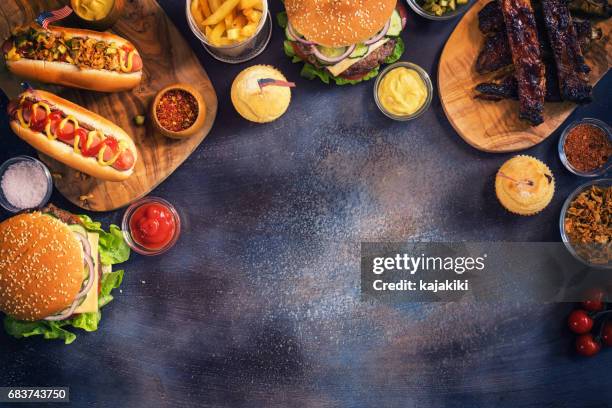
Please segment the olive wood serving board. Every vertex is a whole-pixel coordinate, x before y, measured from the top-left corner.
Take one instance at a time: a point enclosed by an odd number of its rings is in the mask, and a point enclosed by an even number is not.
[[[490,81],[495,74],[481,75],[476,72],[475,63],[485,38],[478,28],[478,12],[491,0],[479,0],[463,17],[447,41],[440,58],[438,73],[438,86],[441,103],[449,121],[457,132],[467,143],[480,150],[490,152],[509,152],[522,150],[533,146],[543,141],[557,129],[578,105],[569,102],[557,103],[545,103],[544,114],[544,122],[535,128],[518,118],[518,101],[504,100],[497,102],[475,99],[476,93],[474,89],[478,83]],[[610,20],[596,23],[603,31],[603,38],[593,44],[590,50],[585,54],[586,62],[591,67],[590,82],[593,86],[605,75],[610,66],[612,55],[612,47],[609,40],[612,22]]]
[[[139,150],[139,155],[134,174],[125,182],[107,182],[95,179],[70,168],[48,157],[41,155],[41,159],[48,165],[54,177],[55,187],[70,201],[83,209],[95,211],[109,211],[125,206],[147,194],[168,177],[201,143],[212,127],[217,111],[217,97],[209,78],[192,50],[162,9],[154,0],[128,0],[122,17],[111,31],[131,41],[138,49],[143,59],[144,73],[140,86],[131,91],[111,94],[79,90],[43,84],[31,84],[55,93],[105,117],[120,126],[132,136]],[[156,132],[149,117],[149,106],[156,92],[166,86],[178,82],[187,82],[198,88],[203,95],[206,105],[206,119],[204,127],[199,133],[186,140],[171,140]],[[42,9],[52,10],[62,6],[63,2],[34,0],[1,0],[0,5],[0,38],[7,38],[13,27],[32,21]],[[8,72],[4,65],[0,71],[0,86],[12,99],[20,92],[19,79]],[[132,120],[138,115],[146,115],[146,126],[136,126]]]

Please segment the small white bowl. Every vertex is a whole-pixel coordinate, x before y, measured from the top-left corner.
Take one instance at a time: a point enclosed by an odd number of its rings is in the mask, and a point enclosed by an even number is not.
[[[41,202],[37,206],[30,208],[19,208],[14,206],[7,200],[1,187],[0,188],[0,206],[12,213],[17,213],[21,211],[34,209],[37,208],[41,208],[47,204],[51,196],[53,188],[53,181],[49,169],[39,160],[30,156],[23,155],[12,158],[4,162],[0,167],[0,183],[5,172],[11,165],[22,162],[30,162],[39,166],[43,172],[47,181],[47,190]]]

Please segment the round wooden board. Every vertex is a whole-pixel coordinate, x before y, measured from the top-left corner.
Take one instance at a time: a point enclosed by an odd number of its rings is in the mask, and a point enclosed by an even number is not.
[[[217,97],[211,82],[196,56],[182,36],[155,0],[127,1],[124,16],[113,28],[113,32],[131,41],[138,49],[143,58],[144,68],[143,82],[133,91],[111,94],[91,92],[41,84],[32,84],[36,87],[44,88],[93,111],[119,125],[132,136],[139,150],[139,156],[134,175],[124,182],[107,182],[95,179],[72,169],[48,157],[41,155],[41,159],[48,165],[54,176],[55,186],[66,198],[79,207],[93,211],[108,211],[123,207],[146,195],[170,175],[202,142],[212,127],[217,111]],[[191,138],[179,141],[166,138],[155,131],[149,119],[146,126],[135,126],[133,120],[136,115],[148,115],[149,106],[156,92],[166,86],[177,82],[187,82],[198,88],[204,97],[206,105],[206,120],[203,130]],[[56,1],[3,0],[0,4],[0,35],[4,38],[8,37],[11,28],[32,20],[41,10],[50,10],[60,7],[63,3]],[[7,72],[6,67],[0,75],[0,85],[11,98],[18,92],[20,80]]]
[[[468,10],[447,41],[440,58],[438,73],[438,86],[441,103],[449,121],[457,132],[467,143],[480,150],[490,152],[510,152],[522,150],[540,143],[556,130],[577,106],[571,103],[546,103],[544,111],[544,123],[536,127],[518,119],[518,102],[510,100],[495,102],[476,99],[474,89],[477,84],[489,80],[493,76],[479,75],[475,69],[475,61],[484,41],[484,37],[478,28],[478,12],[491,0],[479,0]],[[593,46],[585,56],[588,64],[591,68],[590,79],[592,84],[597,83],[608,71],[612,54],[612,47],[609,40],[612,22],[608,21],[597,23],[603,30],[603,39]]]

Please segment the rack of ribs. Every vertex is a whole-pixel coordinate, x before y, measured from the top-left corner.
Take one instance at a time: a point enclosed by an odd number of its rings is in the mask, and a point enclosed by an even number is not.
[[[544,104],[545,88],[545,68],[541,58],[540,45],[538,38],[535,17],[530,0],[501,0],[500,3],[515,70],[515,75],[518,85],[519,107],[519,117],[528,121],[535,126],[543,122],[542,112]]]
[[[512,56],[504,26],[502,21],[501,29],[496,32],[492,30],[488,22],[484,21],[484,26],[487,30],[484,44],[476,60],[476,71],[481,74],[493,72],[512,64]],[[584,52],[588,51],[593,42],[602,39],[602,33],[601,29],[593,26],[589,20],[575,20],[574,18],[573,23],[577,36],[580,49]],[[546,39],[546,32],[539,31],[538,35],[540,39],[542,56],[545,60],[550,55],[552,58],[552,51]],[[497,2],[490,2],[483,10],[491,4],[497,6]],[[483,20],[478,21],[483,23]]]
[[[562,99],[579,103],[587,103],[591,101],[591,94],[592,88],[588,82],[588,74],[590,70],[586,64],[580,46],[576,30],[572,22],[567,0],[543,0],[542,5],[544,20],[548,35],[548,39],[556,62],[557,74]]]

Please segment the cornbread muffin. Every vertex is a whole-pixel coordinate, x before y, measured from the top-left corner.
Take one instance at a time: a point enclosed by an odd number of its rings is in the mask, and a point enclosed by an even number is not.
[[[554,194],[555,186],[554,178],[549,168],[542,162],[532,157],[523,155],[519,155],[512,158],[503,164],[496,175],[495,184],[496,195],[500,202],[508,211],[520,215],[533,215],[544,209],[551,201]]]
[[[236,77],[232,85],[231,92],[231,99],[234,106],[238,113],[247,120],[258,123],[262,123],[271,122],[277,119],[285,113],[290,103],[291,97],[291,91],[289,87],[281,86],[269,86],[261,87],[257,80],[264,79],[272,79],[282,81],[287,81],[283,74],[273,67],[264,65],[255,65],[244,70]]]

